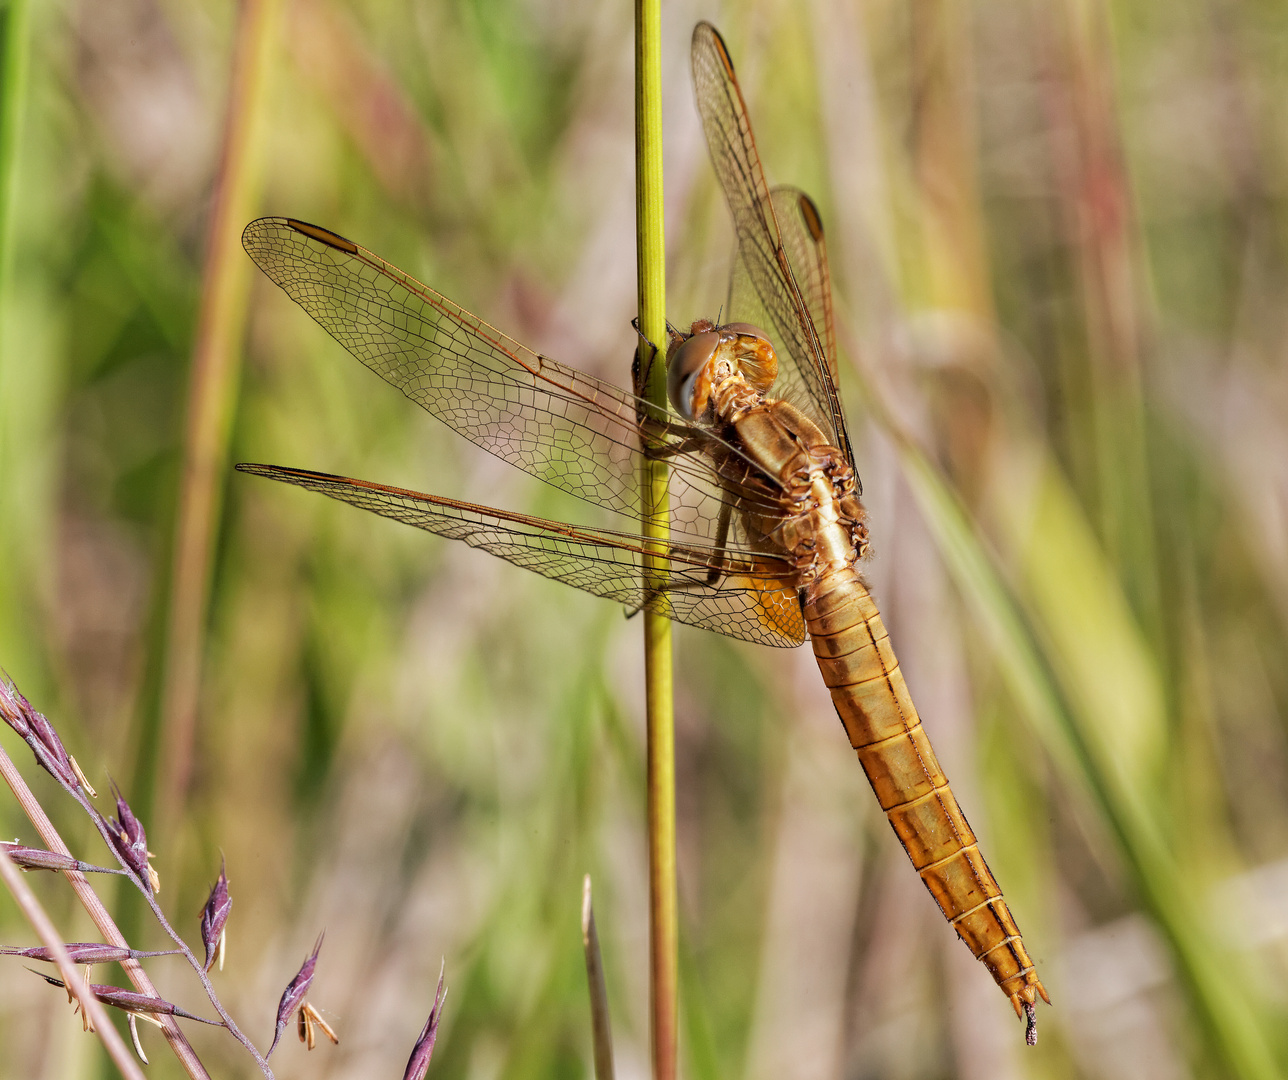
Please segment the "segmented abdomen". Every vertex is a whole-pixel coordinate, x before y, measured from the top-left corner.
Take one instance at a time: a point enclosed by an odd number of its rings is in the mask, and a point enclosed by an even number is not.
[[[1021,940],[1021,935],[945,777],[911,699],[878,610],[856,572],[847,569],[833,574],[809,588],[804,611],[816,658],[839,715],[880,804],[911,861],[946,918],[978,959],[982,961],[1019,1012],[1022,1002],[1033,1005],[1036,993],[1047,996]]]

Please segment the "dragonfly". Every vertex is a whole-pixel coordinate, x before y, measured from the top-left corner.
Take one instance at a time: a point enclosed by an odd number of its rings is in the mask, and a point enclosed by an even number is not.
[[[263,271],[355,357],[459,434],[531,475],[633,522],[622,531],[573,525],[337,475],[267,464],[239,464],[243,472],[291,484],[467,544],[589,593],[735,638],[791,648],[809,640],[840,719],[883,811],[925,886],[955,932],[985,966],[1025,1021],[1027,1041],[1036,1041],[1036,997],[1049,1001],[1011,912],[939,764],[859,565],[869,549],[865,509],[837,384],[837,354],[824,229],[814,201],[794,187],[768,187],[731,57],[717,29],[703,21],[692,34],[692,66],[696,95],[712,161],[733,218],[738,243],[729,310],[754,321],[692,323],[686,333],[670,327],[666,363],[669,409],[534,352],[366,249],[324,228],[289,218],[261,218],[245,228],[243,246]],[[644,505],[646,465],[661,460],[668,466],[666,511]],[[660,540],[640,533],[641,512],[647,525],[664,525]]]

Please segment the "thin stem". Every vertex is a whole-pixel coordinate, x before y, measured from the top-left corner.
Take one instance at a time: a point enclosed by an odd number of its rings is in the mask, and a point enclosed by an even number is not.
[[[241,348],[251,267],[240,247],[240,233],[252,213],[258,195],[265,91],[276,35],[279,0],[241,0],[221,158],[214,187],[198,326],[193,348],[180,501],[173,552],[161,700],[163,751],[159,820],[177,820],[191,771],[215,539],[222,511],[221,496],[241,370]]]
[[[145,887],[139,877],[128,869],[121,860],[127,876],[144,898],[161,928],[174,943],[193,969],[204,988],[210,1003],[222,1020],[223,1025],[252,1056],[267,1079],[272,1080],[273,1074],[265,1058],[250,1039],[243,1033],[222,1004],[202,963],[169,922],[151,890]],[[101,814],[87,802],[79,792],[73,791],[74,795],[90,816],[97,829],[116,857],[120,859],[109,839],[107,829]]]
[[[650,989],[653,1066],[655,1080],[673,1080],[676,1074],[678,959],[677,954],[677,892],[675,826],[674,726],[672,700],[672,654],[670,622],[664,616],[645,610],[644,629],[647,733],[647,775],[650,889]],[[660,0],[636,0],[636,161],[639,324],[644,338],[656,344],[666,341],[661,92]],[[667,470],[664,463],[650,459],[642,468],[642,519],[644,535],[664,545],[668,535]],[[638,351],[639,393],[665,411],[665,367],[661,357],[642,340]],[[652,594],[665,585],[661,560],[645,559],[645,590]]]
[[[588,873],[584,879],[582,914],[583,942],[591,1007],[595,1076],[596,1080],[615,1080],[610,1018],[601,951],[593,911],[591,878]]]
[[[87,814],[106,845],[120,865],[123,872],[140,892],[164,931],[178,947],[178,951],[187,959],[206,991],[209,1000],[220,1016],[224,1026],[251,1054],[268,1080],[272,1080],[272,1073],[265,1058],[242,1032],[222,1005],[202,963],[173,928],[156,900],[154,891],[139,874],[128,866],[113,842],[106,821],[80,788],[67,782],[39,740],[32,738],[27,741],[38,760]],[[0,768],[19,802],[40,830],[40,820],[49,822],[42,808],[8,757],[4,756]],[[62,853],[69,854],[50,822],[49,829],[58,842]],[[113,923],[112,929],[121,940],[111,942],[128,948],[123,936]],[[122,966],[137,965],[137,959],[121,961]],[[91,887],[90,894],[98,901]],[[3,762],[9,762],[7,772]]]
[[[24,433],[35,432],[46,419],[43,415],[33,429],[19,419],[30,414],[32,403],[19,373],[31,358],[23,354],[19,318],[13,302],[13,281],[18,217],[17,176],[28,94],[31,16],[29,0],[9,0],[0,16],[0,146],[0,519],[22,526],[0,532],[0,636],[21,648],[34,637],[23,624],[19,612],[33,600],[26,590],[33,566],[30,538],[33,532],[38,536],[44,531],[32,518],[29,505],[20,505],[18,493],[25,485],[17,463],[33,452],[31,445],[18,449]],[[19,532],[29,539],[19,540]]]
[[[270,1080],[273,1076],[270,1066],[254,1044],[240,1029],[222,1004],[202,963],[173,928],[159,906],[153,894],[146,890],[138,879],[131,874],[131,878],[144,896],[155,917],[165,932],[179,948],[199,978],[210,1002],[226,1028],[252,1056],[264,1075]]]
[[[98,1035],[109,1055],[126,1080],[145,1080],[142,1073],[87,981],[81,981],[78,971],[53,923],[7,853],[0,847],[0,877],[35,931],[42,944],[50,950],[68,992],[76,997],[91,1029]]]
[[[71,853],[9,756],[0,747],[0,774],[6,782],[48,849],[70,857]],[[125,948],[130,946],[84,874],[77,871],[64,871],[65,876],[106,943]],[[208,1073],[172,1016],[161,1017],[163,1032],[174,1053],[189,1076],[195,1080],[211,1080]],[[139,992],[156,997],[160,996],[143,967],[135,960],[124,960],[120,965]]]
[[[221,1018],[223,1025],[252,1056],[267,1079],[272,1080],[273,1075],[266,1059],[252,1042],[240,1029],[220,1001],[204,966],[169,922],[150,887],[146,887],[141,877],[127,866],[112,841],[103,815],[90,803],[81,790],[66,783],[57,771],[48,769],[63,787],[84,809],[106,845],[120,864],[125,875],[140,892],[162,929],[178,947],[181,954],[186,958],[204,987],[211,1004]],[[10,786],[31,817],[30,807],[34,807],[43,817],[43,810],[14,768],[15,779],[21,790],[10,780]],[[121,962],[122,966],[135,965],[144,979],[143,970],[134,959]],[[113,924],[113,930],[122,939],[111,943],[128,947],[119,930]],[[39,756],[45,754],[39,743],[33,743],[32,749]],[[158,997],[153,989],[150,994]],[[64,845],[61,850],[67,853]]]

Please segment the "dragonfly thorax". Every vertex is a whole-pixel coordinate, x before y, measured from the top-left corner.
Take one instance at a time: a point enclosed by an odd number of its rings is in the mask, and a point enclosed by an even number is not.
[[[752,324],[738,323],[717,326],[708,320],[697,320],[692,324],[689,335],[673,334],[668,353],[668,396],[675,410],[688,421],[699,420],[714,403],[721,414],[731,393],[738,397],[763,395],[772,385],[777,375],[778,363],[774,349],[764,332]]]

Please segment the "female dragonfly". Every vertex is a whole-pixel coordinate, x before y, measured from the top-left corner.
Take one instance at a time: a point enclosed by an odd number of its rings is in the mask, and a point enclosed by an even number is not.
[[[640,520],[642,463],[662,456],[669,465],[669,540],[661,544],[638,534],[580,527],[334,475],[269,465],[239,464],[242,471],[294,484],[468,544],[588,592],[734,637],[779,646],[798,646],[808,636],[838,714],[885,814],[926,887],[952,926],[1027,1020],[1027,1037],[1035,1039],[1035,997],[1048,1000],[1010,911],[935,757],[858,564],[868,549],[865,514],[839,396],[828,269],[822,225],[814,203],[793,188],[768,189],[731,59],[717,30],[702,22],[693,34],[692,61],[697,98],[712,159],[734,219],[739,255],[733,309],[749,311],[759,324],[694,322],[687,333],[672,332],[666,360],[671,411],[535,353],[365,249],[323,228],[291,219],[263,218],[245,229],[244,247],[259,266],[354,356],[465,437],[544,481],[602,507]]]

